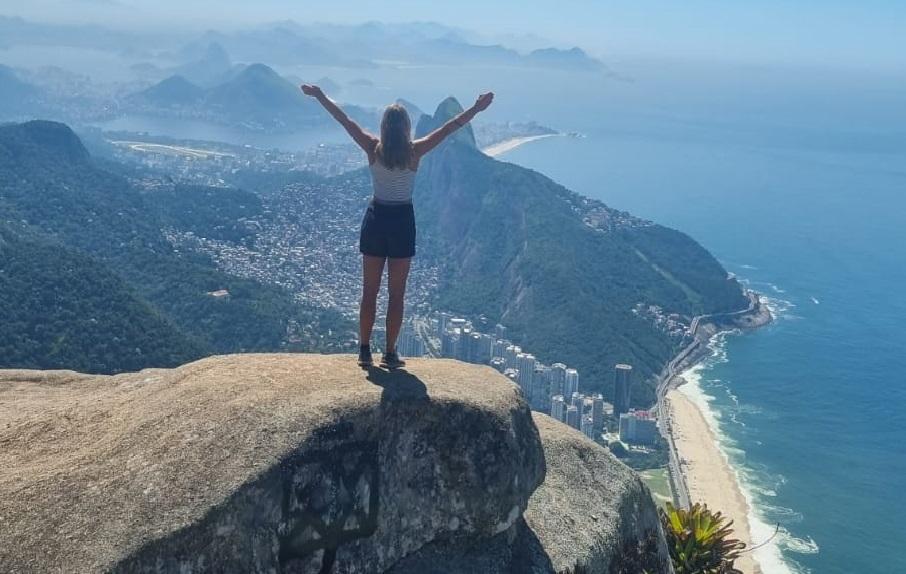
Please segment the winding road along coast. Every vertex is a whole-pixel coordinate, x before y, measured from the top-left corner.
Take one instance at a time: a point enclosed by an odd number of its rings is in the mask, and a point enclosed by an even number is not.
[[[682,470],[674,438],[671,432],[671,422],[667,406],[666,396],[669,391],[678,387],[686,381],[678,374],[695,365],[708,354],[708,345],[712,338],[718,333],[735,329],[753,329],[764,325],[771,321],[771,316],[758,294],[748,290],[746,294],[750,302],[747,308],[736,312],[695,316],[690,325],[693,340],[674,357],[666,366],[659,379],[657,387],[657,416],[660,431],[669,445],[669,469],[675,504],[685,508],[690,506],[688,487]]]
[[[741,329],[753,329],[770,322],[772,317],[759,295],[753,292],[747,292],[750,302],[748,308],[737,312],[695,317],[689,327],[694,339],[670,361],[662,373],[657,389],[657,413],[659,428],[668,446],[668,469],[675,505],[687,508],[694,502],[706,503],[712,510],[719,511],[732,520],[735,536],[751,547],[753,546],[749,519],[750,509],[734,470],[721,450],[713,430],[706,419],[705,412],[697,402],[677,388],[685,382],[681,374],[710,354],[709,343],[718,333]],[[736,567],[746,574],[762,574],[759,566],[751,553],[742,555],[736,562]]]

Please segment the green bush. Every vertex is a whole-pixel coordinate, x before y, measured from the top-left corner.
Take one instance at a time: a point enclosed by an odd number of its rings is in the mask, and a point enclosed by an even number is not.
[[[737,539],[731,538],[733,520],[728,520],[719,512],[711,512],[706,505],[696,503],[689,509],[676,508],[668,502],[665,509],[659,511],[669,550],[676,574],[743,574],[734,567],[734,562],[740,555],[746,544]]]

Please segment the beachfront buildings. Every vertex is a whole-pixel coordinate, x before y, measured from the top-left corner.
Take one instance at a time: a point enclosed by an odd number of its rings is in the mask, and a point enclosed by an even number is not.
[[[408,328],[402,332],[427,336],[432,342],[422,345],[422,349],[434,350],[428,354],[475,363],[488,364],[519,386],[525,399],[533,410],[550,414],[552,418],[569,425],[595,440],[600,440],[606,429],[607,416],[612,412],[618,423],[620,414],[629,413],[629,390],[632,367],[628,365],[616,365],[614,379],[621,410],[604,401],[602,394],[587,395],[580,392],[578,371],[558,361],[546,366],[532,354],[504,338],[507,331],[503,325],[488,326],[485,333],[471,322],[448,313],[435,313],[431,316],[410,319],[428,328],[420,330]],[[635,433],[643,436],[647,430],[643,429]],[[400,348],[410,344],[401,340]]]
[[[619,432],[620,440],[629,444],[650,445],[656,443],[658,433],[655,415],[649,411],[639,411],[633,410],[627,413],[622,413],[619,417]]]

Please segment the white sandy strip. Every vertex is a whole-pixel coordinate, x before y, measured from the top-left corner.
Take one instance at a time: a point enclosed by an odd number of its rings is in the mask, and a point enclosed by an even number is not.
[[[560,134],[543,134],[541,135],[525,136],[512,138],[502,141],[484,148],[482,151],[486,154],[492,157],[496,157],[505,153],[513,150],[524,144],[541,139],[558,135]]]
[[[718,447],[713,432],[696,404],[680,391],[672,390],[667,393],[667,403],[672,424],[672,431],[681,461],[681,467],[686,479],[691,501],[706,503],[711,511],[719,511],[733,520],[734,535],[748,545],[752,544],[748,519],[748,505],[737,481],[736,476]],[[760,574],[761,570],[750,554],[745,554],[735,562],[736,567],[746,574]]]

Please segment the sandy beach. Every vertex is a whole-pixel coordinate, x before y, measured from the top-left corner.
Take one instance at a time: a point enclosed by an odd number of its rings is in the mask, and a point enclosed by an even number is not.
[[[752,543],[748,519],[748,505],[732,470],[717,445],[713,432],[696,404],[681,391],[673,389],[667,393],[667,407],[672,423],[672,432],[681,460],[681,465],[692,501],[706,503],[710,509],[721,512],[733,520],[736,536],[750,547]],[[746,574],[761,574],[761,570],[749,553],[736,560],[736,567]]]
[[[496,157],[505,153],[513,150],[524,144],[541,139],[554,136],[560,134],[541,134],[543,135],[526,136],[511,138],[484,148],[482,151],[486,154],[492,157]]]

